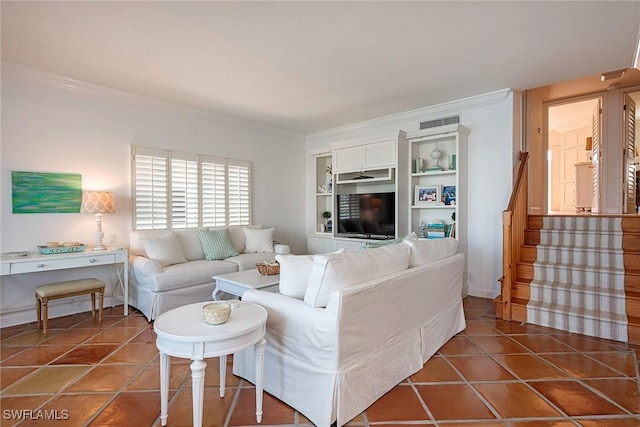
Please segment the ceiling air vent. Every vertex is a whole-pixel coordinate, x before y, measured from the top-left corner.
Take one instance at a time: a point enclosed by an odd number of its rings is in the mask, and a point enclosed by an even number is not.
[[[420,124],[420,130],[425,129],[454,124],[459,124],[459,116],[452,116],[449,117],[438,119],[422,122]]]

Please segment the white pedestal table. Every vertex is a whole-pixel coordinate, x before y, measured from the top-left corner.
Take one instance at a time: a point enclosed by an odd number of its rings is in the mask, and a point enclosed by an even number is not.
[[[160,355],[161,421],[162,426],[167,425],[168,411],[168,397],[170,366],[170,356],[191,359],[193,412],[193,427],[201,427],[202,421],[205,370],[206,366],[205,358],[220,357],[220,397],[224,397],[226,373],[226,356],[253,345],[256,351],[256,416],[258,423],[262,420],[263,370],[264,354],[266,342],[264,338],[267,316],[266,310],[259,305],[241,302],[238,308],[233,309],[228,321],[219,325],[212,325],[205,322],[202,317],[202,307],[209,302],[202,302],[176,308],[160,315],[154,322],[154,329],[157,335],[156,345]]]

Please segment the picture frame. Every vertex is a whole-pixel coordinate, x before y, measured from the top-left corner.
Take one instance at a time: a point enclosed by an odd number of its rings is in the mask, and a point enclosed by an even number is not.
[[[414,204],[417,206],[432,205],[442,205],[441,196],[441,185],[425,185],[419,184],[415,186]]]
[[[12,189],[12,213],[19,214],[64,213],[80,213],[82,197],[82,179],[80,174],[74,173],[40,172],[18,171],[11,171]]]
[[[455,206],[456,202],[456,186],[454,185],[443,185],[442,188],[442,202],[446,205]]]

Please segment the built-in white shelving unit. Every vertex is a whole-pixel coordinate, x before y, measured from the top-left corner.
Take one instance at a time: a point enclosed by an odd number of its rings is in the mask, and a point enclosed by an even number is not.
[[[409,146],[408,164],[411,171],[408,191],[410,195],[409,223],[410,231],[421,232],[421,224],[430,224],[443,222],[448,226],[454,226],[454,236],[460,240],[466,240],[466,216],[467,208],[466,204],[467,176],[467,151],[469,130],[460,124],[455,124],[412,132],[407,134]]]
[[[407,223],[409,203],[408,187],[409,171],[406,167],[407,150],[408,145],[403,130],[392,134],[382,135],[359,140],[342,141],[331,144],[332,152],[315,154],[315,200],[316,232],[308,236],[308,253],[324,253],[343,248],[349,250],[359,249],[363,239],[338,236],[339,219],[337,214],[336,199],[338,194],[357,194],[373,192],[395,192],[395,236],[390,237],[404,236],[408,231]],[[332,213],[332,231],[321,232],[321,225],[327,221],[321,216],[326,210]],[[331,191],[325,191],[327,178],[326,173],[327,165],[332,168],[332,182]]]
[[[316,227],[315,232],[322,235],[331,236],[332,232],[327,227],[328,220],[323,217],[323,213],[327,212],[331,213],[331,218],[333,221],[333,182],[332,159],[332,153],[328,152],[315,155],[315,209]]]

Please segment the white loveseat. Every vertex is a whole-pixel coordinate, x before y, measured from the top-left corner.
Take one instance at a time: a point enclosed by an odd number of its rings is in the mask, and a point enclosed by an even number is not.
[[[327,427],[337,421],[338,426],[344,425],[396,385],[414,373],[452,337],[466,327],[462,303],[464,254],[457,254],[456,239],[418,240],[409,238],[403,242],[375,249],[311,256],[276,256],[281,264],[280,294],[254,290],[247,291],[243,296],[243,301],[258,303],[268,311],[264,373],[264,390],[296,409],[320,427]],[[255,353],[250,349],[234,354],[233,373],[255,383]]]
[[[129,283],[130,304],[142,311],[150,321],[164,312],[179,306],[211,299],[212,292],[215,286],[213,276],[255,268],[257,263],[264,261],[273,261],[278,245],[273,246],[273,228],[263,229],[257,224],[249,227],[233,226],[226,228],[200,229],[220,233],[227,230],[230,244],[222,248],[218,246],[209,250],[215,252],[208,258],[221,258],[208,260],[197,229],[178,230],[174,231],[158,230],[133,231],[130,236]]]

